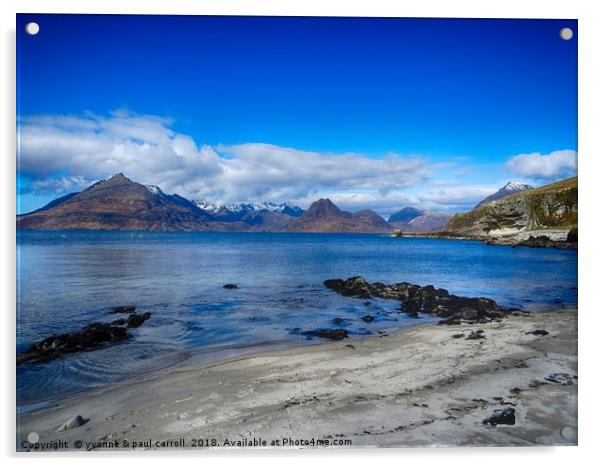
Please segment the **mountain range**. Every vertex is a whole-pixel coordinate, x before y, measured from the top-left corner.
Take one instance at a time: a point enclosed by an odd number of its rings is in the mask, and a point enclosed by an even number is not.
[[[283,232],[287,231],[344,232],[389,232],[394,228],[375,212],[368,210],[353,213],[342,211],[328,199],[321,199],[311,204],[307,211],[291,204],[257,203],[246,203],[218,206],[199,201],[191,201],[175,194],[166,194],[157,186],[139,184],[120,173],[106,180],[100,181],[78,193],[73,193],[57,198],[38,210],[17,217],[17,227],[24,229],[62,230],[78,229],[107,230],[186,231],[266,231]]]
[[[80,192],[67,194],[52,201],[36,211],[16,216],[17,227],[25,229],[64,230],[75,229],[104,230],[191,231],[260,231],[283,232],[390,232],[400,230],[405,233],[434,233],[446,231],[456,234],[463,233],[478,236],[499,224],[503,226],[507,220],[504,209],[499,207],[508,205],[505,199],[512,199],[521,194],[539,192],[543,188],[534,189],[527,185],[510,182],[494,194],[484,199],[471,212],[453,216],[440,212],[433,212],[412,207],[406,207],[391,215],[387,221],[371,209],[353,213],[342,210],[329,199],[320,199],[312,203],[307,211],[289,203],[246,203],[217,205],[202,201],[191,201],[176,194],[165,194],[159,186],[139,184],[120,173],[108,179],[97,182]],[[576,206],[550,200],[550,193],[544,199],[551,201],[538,206],[549,220],[551,206],[558,212],[576,213]],[[486,220],[480,217],[482,212],[495,213],[495,220],[485,216]]]
[[[303,209],[287,202],[278,204],[270,202],[243,203],[225,204],[221,205],[213,203],[206,202],[202,200],[194,200],[193,203],[199,208],[224,221],[235,221],[242,220],[246,215],[262,211],[268,211],[283,214],[294,217],[298,217],[305,213]]]

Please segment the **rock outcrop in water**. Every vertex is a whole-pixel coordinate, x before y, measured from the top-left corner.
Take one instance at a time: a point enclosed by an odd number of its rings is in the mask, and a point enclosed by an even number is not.
[[[303,331],[303,335],[328,339],[330,340],[339,341],[343,339],[348,337],[348,332],[343,329],[318,329],[316,330],[312,330],[304,332]]]
[[[104,345],[110,342],[128,340],[131,336],[124,327],[105,323],[96,323],[89,324],[80,331],[52,336],[45,339],[31,346],[23,353],[17,355],[17,364],[31,361],[42,362],[70,353],[95,349]]]
[[[503,308],[490,298],[474,298],[462,297],[450,294],[447,290],[435,287],[431,285],[421,286],[404,282],[388,285],[377,282],[370,284],[362,277],[352,277],[345,280],[341,279],[330,279],[323,282],[326,287],[344,296],[356,297],[364,299],[373,298],[393,299],[401,302],[401,310],[414,318],[419,312],[445,318],[441,323],[450,324],[458,324],[462,322],[483,323],[502,318],[512,314],[521,314],[525,312],[518,309]]]
[[[80,331],[52,336],[32,345],[24,352],[17,356],[17,364],[28,362],[44,362],[71,353],[97,349],[109,343],[128,340],[132,337],[125,326],[131,328],[140,326],[151,317],[151,311],[140,314],[136,313],[131,309],[135,306],[121,306],[112,310],[118,309],[122,312],[130,314],[127,319],[118,319],[109,324],[96,322],[87,325]]]

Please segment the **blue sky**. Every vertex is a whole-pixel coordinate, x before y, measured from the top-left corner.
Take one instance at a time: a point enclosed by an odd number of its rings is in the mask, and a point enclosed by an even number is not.
[[[441,210],[464,210],[482,195],[511,179],[540,184],[574,174],[577,145],[577,22],[573,20],[485,20],[125,16],[41,15],[27,14],[17,16],[18,105],[20,133],[20,212],[28,211],[69,190],[77,190],[89,182],[122,170],[131,178],[189,196],[226,202],[240,200],[286,200],[306,204],[317,196],[328,195],[349,209],[371,207],[384,214],[408,204]],[[40,23],[39,35],[25,35],[23,26],[31,20]],[[571,41],[561,40],[559,30],[570,26],[575,34]],[[98,159],[106,152],[108,161]]]

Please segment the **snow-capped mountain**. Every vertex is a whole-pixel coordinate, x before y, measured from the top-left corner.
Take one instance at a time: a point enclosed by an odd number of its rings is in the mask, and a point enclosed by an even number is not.
[[[516,182],[510,181],[495,193],[487,197],[478,203],[474,208],[477,208],[488,202],[502,198],[510,195],[528,190],[533,189],[533,187],[529,185]]]
[[[271,202],[234,203],[221,205],[200,200],[197,200],[192,202],[199,208],[225,221],[234,221],[242,219],[246,215],[250,213],[264,210],[287,215],[294,217],[298,217],[302,215],[304,210],[297,206],[291,204],[287,202],[279,204]]]

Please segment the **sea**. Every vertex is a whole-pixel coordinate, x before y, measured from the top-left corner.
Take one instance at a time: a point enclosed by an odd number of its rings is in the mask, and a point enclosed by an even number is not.
[[[303,336],[304,331],[322,328],[346,328],[351,340],[390,332],[411,325],[432,324],[439,319],[425,315],[413,320],[400,311],[398,301],[375,299],[367,300],[340,296],[322,286],[325,279],[363,276],[366,280],[386,283],[405,282],[421,285],[431,285],[461,296],[493,298],[501,305],[536,312],[577,307],[577,251],[489,245],[476,241],[398,237],[376,234],[288,233],[25,231],[17,231],[17,354],[47,336],[79,330],[90,322],[109,322],[121,316],[110,313],[111,307],[133,303],[139,312],[151,311],[153,317],[141,326],[131,330],[133,339],[87,352],[75,353],[43,363],[27,363],[17,366],[17,407],[22,414],[73,394],[189,361],[209,362],[275,348],[324,343],[322,339]],[[362,315],[374,316],[374,322],[363,322]],[[237,284],[237,289],[224,289],[226,283]],[[338,326],[333,323],[334,318],[344,319]]]

